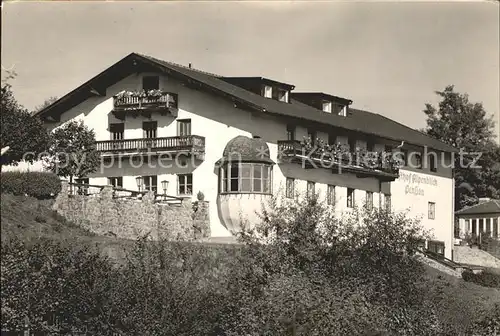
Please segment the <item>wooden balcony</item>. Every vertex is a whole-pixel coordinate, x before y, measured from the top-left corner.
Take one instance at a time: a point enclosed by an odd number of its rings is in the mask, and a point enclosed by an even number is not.
[[[177,116],[178,106],[178,98],[177,94],[159,91],[155,91],[155,94],[148,94],[144,92],[124,92],[120,93],[114,97],[114,103],[113,113],[115,117],[121,120],[124,120],[126,116],[136,117],[140,115],[151,117],[152,113],[157,112],[163,115],[169,115]]]
[[[201,136],[192,135],[188,136],[181,136],[154,138],[144,138],[119,140],[97,141],[97,149],[101,154],[103,156],[123,156],[139,154],[151,154],[180,153],[192,154],[203,160],[205,149],[205,138]]]
[[[399,177],[399,169],[397,164],[388,152],[385,157],[383,152],[377,153],[371,153],[371,155],[358,153],[350,153],[347,151],[337,151],[319,146],[314,146],[308,149],[302,142],[295,140],[286,140],[284,141],[278,141],[278,154],[280,162],[291,162],[302,163],[306,169],[317,168],[324,168],[331,169],[333,173],[347,172],[356,174],[356,176],[361,178],[368,177],[375,177],[385,182],[393,181]]]

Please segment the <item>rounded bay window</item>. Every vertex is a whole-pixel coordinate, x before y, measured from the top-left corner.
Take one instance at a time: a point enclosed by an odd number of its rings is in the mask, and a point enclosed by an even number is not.
[[[269,148],[265,141],[259,138],[251,138],[239,136],[229,141],[224,150],[223,156],[217,163],[219,179],[219,192],[217,201],[219,214],[222,223],[230,232],[240,231],[244,222],[251,225],[255,225],[260,220],[258,213],[262,210],[262,206],[268,201],[272,194],[272,170],[274,163],[270,158]]]
[[[272,165],[265,163],[256,163],[242,162],[240,163],[227,163],[222,166],[219,173],[221,183],[220,188],[220,193],[247,193],[268,194],[272,194]]]

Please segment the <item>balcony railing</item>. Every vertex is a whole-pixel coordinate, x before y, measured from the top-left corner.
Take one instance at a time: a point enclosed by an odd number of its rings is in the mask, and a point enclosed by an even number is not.
[[[300,161],[305,163],[306,167],[321,167],[336,170],[344,169],[346,171],[355,173],[359,176],[377,176],[389,180],[393,180],[399,176],[399,163],[390,152],[370,152],[359,150],[352,152],[343,145],[339,144],[329,145],[321,141],[314,144],[307,141],[287,140],[285,141],[278,141],[278,152],[281,160],[288,158],[294,161]]]
[[[133,92],[122,92],[114,97],[114,105],[115,109],[139,109],[151,107],[158,108],[162,107],[167,108],[177,108],[177,95],[172,93],[157,90],[153,90],[148,92],[143,91]]]
[[[133,153],[153,151],[154,152],[191,152],[199,155],[203,155],[205,151],[205,138],[201,136],[192,135],[188,136],[175,136],[171,137],[147,138],[101,141],[97,141],[97,150],[103,154],[126,153]]]

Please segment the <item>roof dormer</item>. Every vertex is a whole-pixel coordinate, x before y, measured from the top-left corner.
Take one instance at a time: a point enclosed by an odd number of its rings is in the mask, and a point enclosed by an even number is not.
[[[238,86],[261,96],[283,102],[288,103],[290,102],[290,93],[296,86],[289,84],[272,80],[267,78],[259,77],[223,77],[221,79],[231,84]]]
[[[305,104],[327,113],[331,113],[336,114],[342,116],[347,116],[349,107],[352,103],[352,100],[336,96],[330,95],[320,92],[298,92],[294,93],[291,93],[291,97]]]

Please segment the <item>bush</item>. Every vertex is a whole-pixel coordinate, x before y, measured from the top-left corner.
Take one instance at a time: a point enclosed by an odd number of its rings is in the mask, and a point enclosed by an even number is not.
[[[26,195],[40,199],[46,199],[54,197],[61,191],[61,182],[59,177],[55,174],[47,172],[1,172],[1,193],[8,193],[16,195]]]
[[[500,275],[498,271],[486,269],[480,273],[476,274],[469,270],[465,270],[462,274],[462,278],[466,281],[475,283],[481,286],[495,288],[500,288]]]

